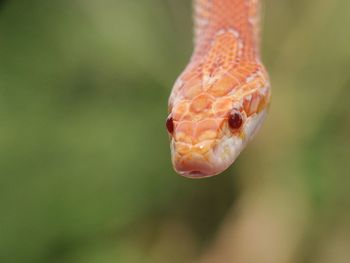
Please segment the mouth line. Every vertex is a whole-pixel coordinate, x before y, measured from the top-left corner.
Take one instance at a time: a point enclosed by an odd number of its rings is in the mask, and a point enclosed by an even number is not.
[[[195,179],[199,179],[211,177],[216,175],[216,173],[213,174],[209,173],[211,174],[204,173],[200,171],[193,170],[191,171],[176,171],[182,176],[188,178]]]

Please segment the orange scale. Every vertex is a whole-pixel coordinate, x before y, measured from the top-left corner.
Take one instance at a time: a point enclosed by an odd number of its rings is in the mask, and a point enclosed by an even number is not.
[[[213,110],[212,109],[208,111],[203,114],[202,115],[202,119],[205,118],[215,118],[216,115],[215,114]]]
[[[211,65],[209,62],[203,69],[203,75],[208,75],[208,72],[210,72],[211,66]]]
[[[251,91],[251,85],[249,84],[244,84],[240,86],[240,90],[243,92],[247,92]]]
[[[194,113],[197,113],[210,110],[213,102],[213,98],[207,94],[202,94],[193,99],[190,106],[190,111]]]
[[[181,120],[184,121],[192,121],[193,119],[193,118],[192,114],[187,114],[183,115]]]
[[[186,83],[182,91],[183,95],[185,99],[192,99],[197,96],[202,92],[201,83],[199,83],[199,80],[195,79],[191,81],[187,83]]]
[[[250,104],[250,113],[253,114],[257,112],[258,110],[259,105],[260,103],[261,97],[256,93],[254,94],[253,95],[252,100]]]
[[[258,79],[255,79],[249,83],[252,88],[260,88],[265,86],[265,85],[264,81],[260,78],[256,78]]]
[[[258,79],[258,87],[261,88],[267,86],[267,82],[264,78],[260,77]]]
[[[194,137],[197,138],[208,139],[212,139],[216,137],[217,132],[220,128],[220,127],[217,121],[213,119],[207,119],[200,121],[196,126],[195,132],[194,133]],[[202,134],[206,134],[205,138],[203,138]]]
[[[236,70],[232,75],[236,77],[241,83],[244,83],[246,78],[246,77],[245,73],[240,72]]]
[[[243,108],[244,110],[248,117],[249,116],[252,114],[250,114],[250,110],[251,98],[247,97],[245,97],[243,101]]]
[[[239,84],[238,81],[231,77],[227,76],[223,76],[223,77],[213,84],[207,91],[207,92],[216,97],[220,97],[226,95],[234,89]]]
[[[182,121],[178,123],[178,124],[175,128],[175,130],[174,137],[176,141],[180,141],[184,142],[191,143],[193,138],[193,134],[194,130],[193,123],[189,121]]]
[[[189,102],[187,101],[181,101],[180,103],[175,106],[172,112],[172,116],[174,120],[181,120],[182,118],[188,110],[188,106]]]
[[[230,110],[232,109],[233,101],[232,99],[227,98],[219,100],[217,103],[216,102],[213,108],[214,108],[214,112],[215,112],[214,116],[217,117],[225,117]]]
[[[262,96],[258,107],[257,112],[261,112],[264,108],[265,110],[265,108],[267,104],[267,98],[264,96]]]
[[[264,100],[263,96],[259,93],[258,92],[254,92],[254,93],[248,96],[246,96],[243,102],[243,106],[247,116],[249,116],[260,111],[263,107],[266,103]],[[263,106],[262,104],[263,102]],[[260,107],[260,110],[259,109]]]
[[[177,142],[176,145],[176,150],[178,154],[183,155],[187,154],[191,149],[191,145],[187,143],[179,142]]]
[[[238,67],[237,69],[237,73],[242,74],[245,76],[247,76],[251,73],[251,69],[250,69],[246,67]]]
[[[195,67],[191,67],[190,69],[186,70],[186,72],[181,75],[181,79],[183,82],[187,82],[192,80],[193,78],[198,79],[196,78],[201,78],[201,74],[197,72],[196,71],[197,68]]]

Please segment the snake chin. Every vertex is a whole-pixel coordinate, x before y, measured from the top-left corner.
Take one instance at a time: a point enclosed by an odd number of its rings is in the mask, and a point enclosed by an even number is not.
[[[190,178],[201,178],[210,177],[221,173],[231,166],[246,146],[254,137],[260,128],[266,116],[266,108],[264,110],[256,114],[250,116],[245,123],[241,134],[234,135],[227,133],[215,142],[210,150],[204,154],[189,150],[185,155],[179,155],[176,151],[175,142],[172,142],[172,159],[176,172],[183,176]]]

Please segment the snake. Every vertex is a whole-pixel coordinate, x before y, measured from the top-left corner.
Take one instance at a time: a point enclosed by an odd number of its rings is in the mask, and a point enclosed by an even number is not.
[[[261,60],[260,50],[261,12],[261,0],[193,0],[194,48],[188,64],[175,82],[168,101],[168,116],[166,120],[166,126],[170,139],[171,158],[174,169],[178,174],[190,178],[202,178],[217,175],[229,168],[235,161],[242,151],[258,132],[266,117],[270,102],[271,94],[271,87],[268,73]]]

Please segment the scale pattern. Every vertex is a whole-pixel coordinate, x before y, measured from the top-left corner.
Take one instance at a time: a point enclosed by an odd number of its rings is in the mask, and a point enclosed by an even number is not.
[[[259,128],[263,119],[259,117],[265,112],[270,100],[270,87],[267,73],[260,59],[259,44],[260,0],[194,0],[194,27],[195,34],[194,41],[195,45],[193,54],[186,68],[176,81],[169,99],[169,117],[173,123],[174,129],[170,134],[173,165],[176,171],[185,176],[199,178],[218,174],[227,168],[251,139]],[[227,122],[228,116],[233,109],[239,111],[244,118],[244,124],[241,129],[234,131],[228,127]]]

